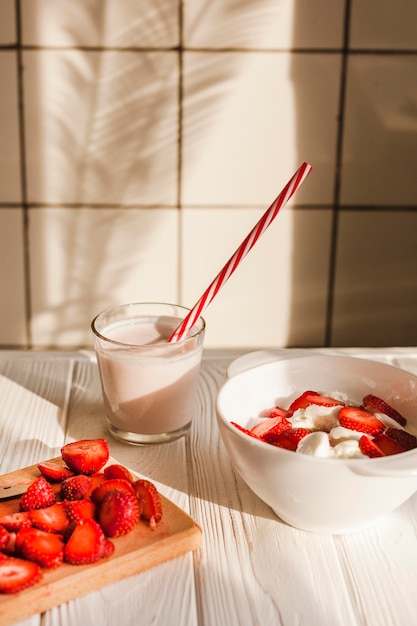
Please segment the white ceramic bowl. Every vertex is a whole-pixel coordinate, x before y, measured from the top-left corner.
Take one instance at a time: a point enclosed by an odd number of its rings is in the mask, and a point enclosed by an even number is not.
[[[277,404],[285,407],[304,390],[311,389],[322,392],[341,391],[357,402],[370,393],[381,397],[407,418],[407,430],[417,436],[417,377],[398,368],[357,357],[341,356],[313,355],[267,363],[235,375],[228,379],[219,392],[217,400],[217,419],[222,439],[235,469],[247,484],[282,520],[295,527],[312,532],[337,534],[354,531],[370,525],[385,514],[394,510],[417,491],[417,449],[383,458],[363,459],[325,459],[281,449],[248,436],[232,425],[232,421],[249,428],[263,411]]]

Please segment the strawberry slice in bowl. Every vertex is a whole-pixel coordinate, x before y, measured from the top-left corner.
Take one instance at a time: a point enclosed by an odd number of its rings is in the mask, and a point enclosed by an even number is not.
[[[362,436],[359,441],[359,447],[363,453],[371,458],[383,457],[398,454],[407,450],[401,444],[384,433],[382,433],[371,439],[365,435]]]
[[[253,431],[253,430],[247,428],[241,425],[236,422],[232,421],[231,425],[238,430],[243,433],[254,438],[255,439],[262,440],[260,436],[256,435]]]
[[[312,432],[310,429],[302,428],[286,428],[278,432],[271,432],[266,435],[265,439],[270,443],[281,448],[288,449],[286,450],[296,451],[299,443],[301,440]]]
[[[269,434],[281,432],[292,427],[291,422],[285,417],[278,416],[264,420],[255,426],[251,430],[252,434],[256,435],[262,439],[268,436]]]
[[[365,409],[360,407],[345,405],[339,410],[339,423],[345,428],[355,431],[357,431],[372,435],[376,435],[381,433],[384,431],[385,427],[384,423],[373,414]]]
[[[293,415],[297,410],[306,408],[312,404],[325,407],[333,407],[343,405],[343,402],[334,398],[330,396],[326,396],[322,394],[315,391],[307,390],[295,399],[290,405],[288,409],[288,416]]]
[[[382,413],[395,420],[399,424],[404,427],[406,426],[407,422],[406,418],[400,413],[396,410],[387,402],[381,398],[373,394],[367,394],[363,399],[363,406],[369,410],[376,412]]]

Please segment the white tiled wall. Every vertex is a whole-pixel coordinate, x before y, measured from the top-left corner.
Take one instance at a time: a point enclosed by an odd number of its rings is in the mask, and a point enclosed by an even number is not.
[[[303,160],[314,165],[311,174],[204,313],[207,323],[206,347],[355,346],[417,345],[417,5],[414,0],[187,0],[0,0],[0,287],[4,295],[0,309],[0,347],[73,347],[91,345],[89,326],[93,316],[108,305],[141,300],[166,300],[192,306]]]

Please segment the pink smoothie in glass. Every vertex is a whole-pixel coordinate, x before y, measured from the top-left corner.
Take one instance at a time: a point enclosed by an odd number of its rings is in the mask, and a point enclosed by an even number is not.
[[[180,319],[167,316],[152,319],[140,317],[111,324],[99,332],[107,341],[100,340],[95,344],[101,376],[105,406],[110,426],[117,431],[147,435],[170,433],[188,426],[191,421],[202,354],[202,341],[196,339],[186,342],[168,343],[167,339],[179,323]]]

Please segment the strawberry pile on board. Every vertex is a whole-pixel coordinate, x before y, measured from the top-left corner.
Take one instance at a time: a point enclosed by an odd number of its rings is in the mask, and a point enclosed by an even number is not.
[[[150,481],[133,477],[127,468],[118,464],[106,465],[109,459],[109,449],[106,439],[90,439],[68,443],[60,450],[64,464],[52,461],[38,463],[39,477],[32,482],[19,500],[18,511],[0,516],[0,593],[9,594],[21,591],[39,582],[45,570],[57,568],[63,563],[74,565],[87,565],[112,556],[115,549],[113,539],[127,534],[142,520],[153,529],[162,517],[162,507],[158,491]]]
[[[294,427],[290,419],[298,409],[305,409],[311,405],[326,407],[340,407],[338,411],[338,419],[339,425],[347,429],[364,434],[359,439],[359,448],[362,453],[371,458],[387,456],[407,451],[417,447],[417,438],[405,430],[407,420],[386,401],[375,395],[369,394],[364,397],[360,406],[345,403],[339,399],[323,395],[315,391],[307,390],[298,396],[287,409],[278,406],[269,411],[265,419],[250,429],[245,428],[235,422],[231,422],[236,428],[257,439],[288,450],[296,451],[299,443],[306,436],[315,431],[310,428]],[[383,421],[385,415],[388,419]]]

